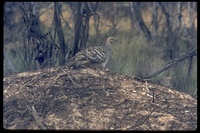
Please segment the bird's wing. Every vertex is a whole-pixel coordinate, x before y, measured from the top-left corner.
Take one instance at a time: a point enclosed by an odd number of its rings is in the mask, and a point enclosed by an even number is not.
[[[103,47],[99,46],[94,46],[96,47],[91,47],[86,49],[85,52],[86,50],[85,54],[86,53],[87,60],[88,60],[95,63],[100,63],[105,62],[106,58],[109,57],[109,51],[107,50]]]

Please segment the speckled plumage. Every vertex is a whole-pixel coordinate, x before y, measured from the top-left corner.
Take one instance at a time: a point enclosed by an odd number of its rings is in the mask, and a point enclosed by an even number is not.
[[[100,68],[104,68],[109,60],[110,57],[112,53],[112,41],[117,40],[113,37],[109,37],[106,41],[106,44],[103,46],[96,46],[87,48],[79,52],[73,57],[70,59],[68,64],[66,65],[69,66],[73,66],[77,67],[81,66],[83,67]]]

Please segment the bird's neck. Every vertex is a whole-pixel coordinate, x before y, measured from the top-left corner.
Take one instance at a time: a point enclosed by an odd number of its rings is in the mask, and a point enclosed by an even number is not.
[[[106,46],[105,44],[106,50],[107,48],[110,52],[111,54],[112,52],[112,47],[110,43],[106,43]]]

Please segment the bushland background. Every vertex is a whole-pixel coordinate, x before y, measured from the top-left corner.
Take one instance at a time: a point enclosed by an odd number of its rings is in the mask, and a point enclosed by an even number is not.
[[[184,55],[197,48],[197,2],[4,2],[4,50],[3,71],[5,76],[17,72],[21,72],[48,67],[54,67],[65,64],[69,58],[73,56],[79,51],[89,46],[102,45],[107,37],[112,36],[116,37],[117,41],[115,44],[112,58],[107,66],[111,72],[115,72],[133,77],[141,77],[141,75],[150,75],[159,70],[175,59],[175,60]],[[187,93],[196,97],[197,85],[197,56],[190,56],[155,76],[151,78],[151,82],[173,88]]]

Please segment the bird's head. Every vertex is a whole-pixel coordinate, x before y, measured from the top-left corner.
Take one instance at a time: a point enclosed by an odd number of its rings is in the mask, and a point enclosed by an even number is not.
[[[106,44],[112,44],[114,40],[115,42],[117,39],[113,37],[108,37],[107,41],[106,39]]]

